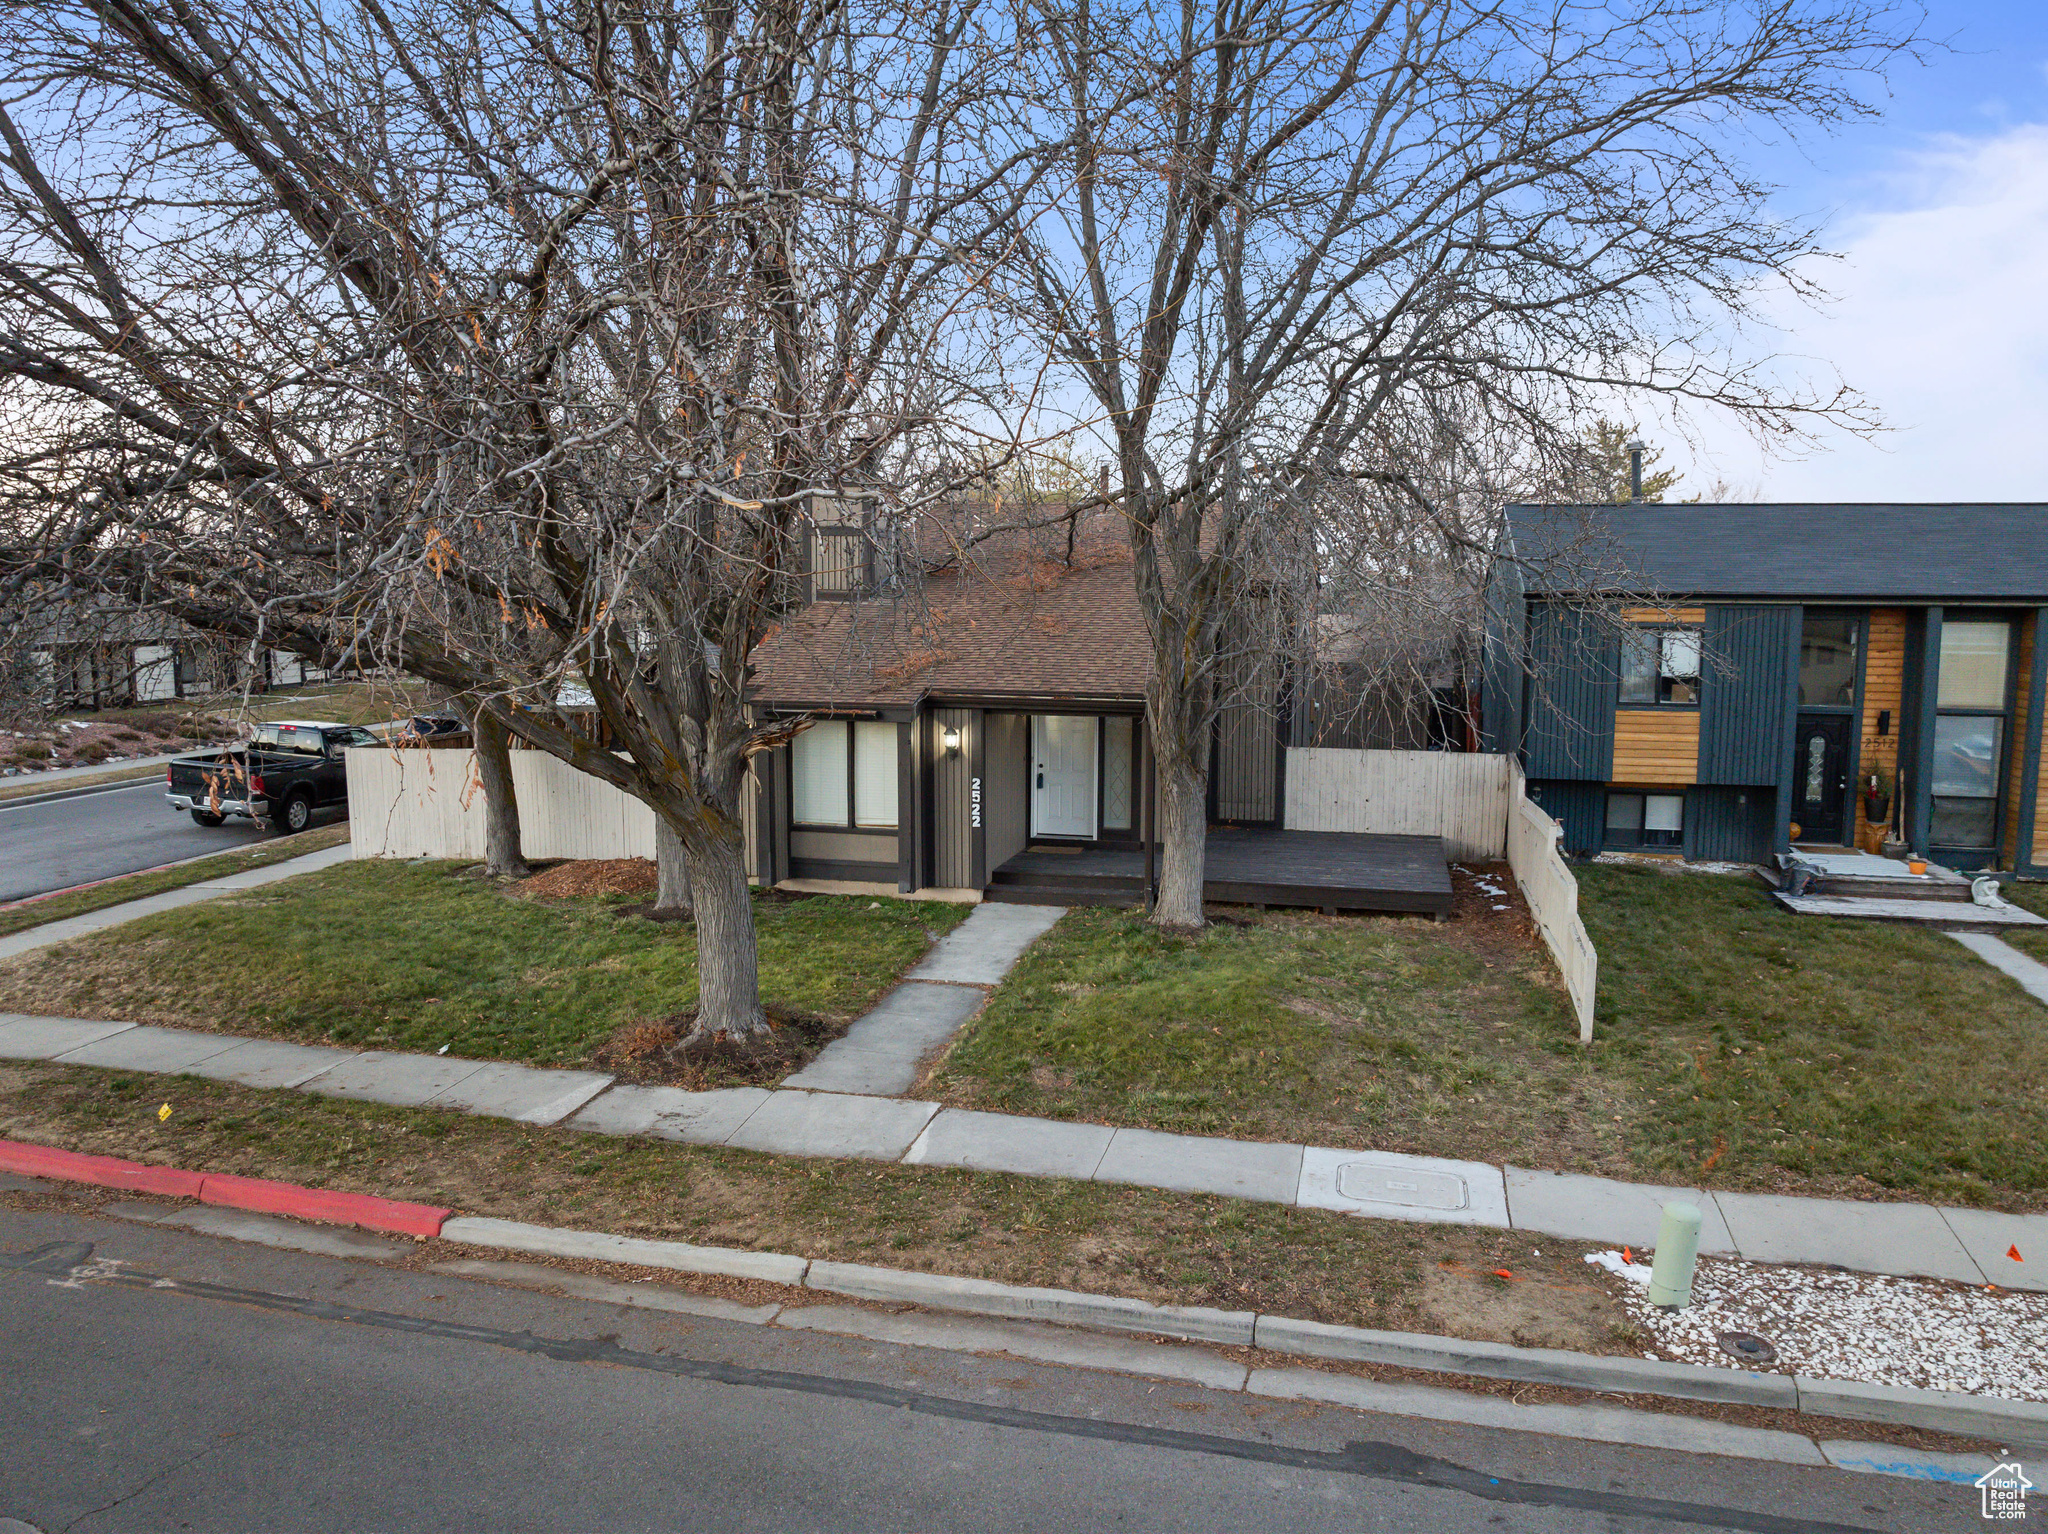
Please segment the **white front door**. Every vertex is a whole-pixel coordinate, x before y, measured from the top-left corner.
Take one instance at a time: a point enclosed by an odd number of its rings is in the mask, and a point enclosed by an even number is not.
[[[1096,834],[1097,719],[1091,716],[1032,716],[1032,835],[1093,838]]]

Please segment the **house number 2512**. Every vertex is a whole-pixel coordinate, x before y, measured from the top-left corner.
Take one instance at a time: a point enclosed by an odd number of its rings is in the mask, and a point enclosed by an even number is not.
[[[970,809],[970,826],[978,830],[982,825],[982,780],[977,776],[971,780]]]

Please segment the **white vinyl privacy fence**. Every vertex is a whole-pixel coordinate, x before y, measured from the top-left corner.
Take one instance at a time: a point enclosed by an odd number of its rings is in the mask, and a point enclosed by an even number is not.
[[[483,797],[474,754],[469,750],[366,747],[347,752],[352,847],[354,857],[482,858],[485,854]],[[653,811],[623,792],[544,753],[520,750],[510,756],[521,825],[522,852],[530,859],[654,858]]]
[[[1578,911],[1578,885],[1559,849],[1562,827],[1526,797],[1520,765],[1506,758],[1511,772],[1513,792],[1507,827],[1507,857],[1538,928],[1561,973],[1575,1012],[1582,1044],[1591,1042],[1597,977],[1597,954]]]
[[[1453,859],[1489,861],[1503,857],[1510,797],[1510,759],[1500,755],[1441,752],[1288,747],[1285,755],[1285,828],[1298,830],[1439,836]]]

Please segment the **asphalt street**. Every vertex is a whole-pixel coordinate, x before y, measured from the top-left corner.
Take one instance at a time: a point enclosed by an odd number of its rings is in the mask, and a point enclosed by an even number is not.
[[[247,820],[231,820],[216,828],[202,827],[166,803],[164,776],[160,772],[129,785],[50,802],[23,804],[0,801],[0,903],[257,842],[271,835]]]
[[[543,1295],[425,1271],[276,1251],[0,1195],[0,1514],[40,1531],[549,1531],[1202,1531],[1621,1531],[1733,1529],[1779,1534],[1975,1528],[1974,1499],[1957,1490],[1894,1479],[1456,1427],[996,1359],[867,1343]]]

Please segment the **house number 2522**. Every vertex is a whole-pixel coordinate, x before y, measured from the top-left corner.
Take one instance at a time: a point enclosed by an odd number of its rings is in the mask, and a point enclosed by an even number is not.
[[[970,826],[979,829],[982,825],[982,780],[977,776],[971,780],[970,807]]]

